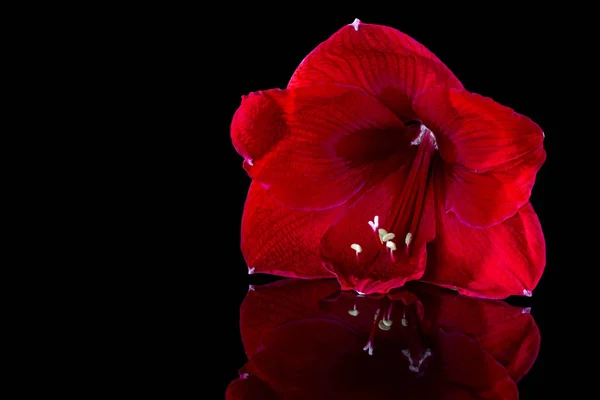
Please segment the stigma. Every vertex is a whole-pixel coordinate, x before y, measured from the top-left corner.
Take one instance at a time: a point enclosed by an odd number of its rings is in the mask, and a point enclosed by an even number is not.
[[[406,350],[402,350],[402,354],[408,359],[409,363],[409,370],[416,373],[420,372],[421,365],[422,365],[426,358],[427,359],[430,355],[431,357],[431,353],[430,349],[426,349],[422,356],[415,365],[415,361],[413,359],[409,350],[405,349]]]

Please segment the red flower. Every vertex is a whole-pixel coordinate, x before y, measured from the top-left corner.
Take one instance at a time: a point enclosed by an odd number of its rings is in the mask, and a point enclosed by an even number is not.
[[[362,297],[350,292],[339,292],[339,284],[330,280],[301,281],[297,280],[284,280],[250,290],[241,307],[241,335],[249,361],[240,371],[240,378],[233,381],[227,389],[227,400],[242,399],[378,399],[406,398],[499,399],[518,399],[517,382],[529,371],[539,351],[540,338],[538,329],[528,310],[510,306],[503,302],[470,298],[422,284],[407,285],[407,289],[384,295]]]
[[[251,272],[269,273],[289,277],[314,278],[336,276],[343,288],[365,293],[384,293],[416,278],[451,288],[468,295],[501,299],[511,295],[529,295],[540,279],[545,263],[545,245],[539,221],[528,201],[537,172],[545,160],[542,131],[532,120],[477,94],[468,92],[448,68],[422,45],[397,30],[383,26],[363,24],[357,21],[343,28],[309,54],[298,67],[285,90],[275,89],[248,94],[235,114],[231,128],[233,144],[245,160],[243,164],[252,180],[242,220],[242,250]]]

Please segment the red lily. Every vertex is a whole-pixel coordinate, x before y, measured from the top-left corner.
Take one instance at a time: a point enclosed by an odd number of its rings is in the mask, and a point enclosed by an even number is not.
[[[397,30],[383,26],[363,24],[358,21],[344,27],[310,53],[297,68],[285,90],[275,89],[248,94],[234,116],[231,128],[233,144],[245,161],[243,165],[252,179],[242,219],[242,250],[251,272],[269,273],[288,277],[315,278],[335,276],[344,288],[364,293],[385,293],[410,281],[420,279],[476,296],[502,299],[510,295],[530,295],[545,267],[545,244],[539,222],[529,200],[535,176],[544,161],[543,132],[532,120],[477,94],[467,92],[449,69],[421,44]]]
[[[536,325],[528,310],[510,306],[503,302],[470,298],[425,285],[407,285],[406,289],[385,295],[362,297],[350,292],[340,292],[337,283],[323,280],[309,281],[286,280],[255,288],[249,292],[241,307],[241,335],[249,361],[240,371],[240,378],[233,381],[228,388],[226,399],[383,399],[402,398],[503,399],[518,399],[516,383],[528,372],[539,351],[540,336]]]

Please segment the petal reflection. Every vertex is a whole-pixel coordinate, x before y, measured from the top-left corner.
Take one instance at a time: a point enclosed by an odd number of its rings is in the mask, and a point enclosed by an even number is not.
[[[464,297],[446,290],[418,283],[409,284],[403,289],[385,295],[361,296],[351,292],[341,292],[335,280],[282,280],[250,290],[241,307],[241,336],[249,361],[240,369],[240,377],[232,382],[227,390],[226,399],[390,399],[394,398],[429,399],[518,399],[517,382],[529,371],[539,351],[540,336],[536,324],[527,309],[511,306],[503,302]]]

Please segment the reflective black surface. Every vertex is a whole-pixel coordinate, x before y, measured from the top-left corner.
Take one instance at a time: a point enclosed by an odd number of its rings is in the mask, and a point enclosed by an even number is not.
[[[527,375],[537,359],[540,345],[540,334],[529,307],[511,306],[504,302],[464,297],[450,291],[423,284],[412,284],[384,295],[360,296],[353,292],[340,292],[336,280],[286,280],[258,286],[250,286],[240,310],[241,336],[249,360],[239,371],[240,376],[229,385],[228,398],[276,399],[280,398],[317,399],[358,398],[383,399],[403,397],[424,399],[439,398],[471,399],[475,398],[518,399],[518,385]]]

